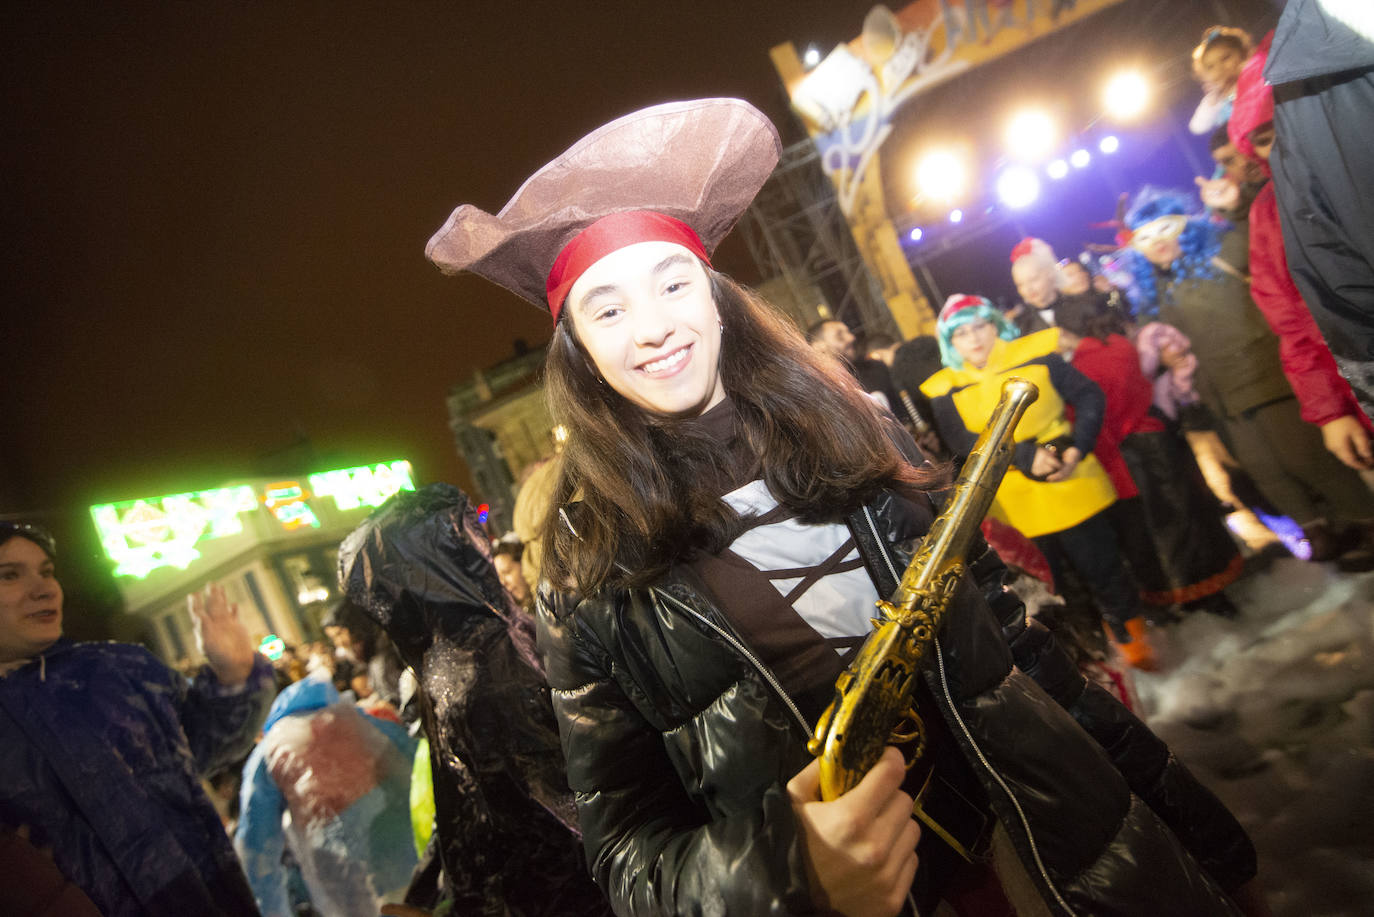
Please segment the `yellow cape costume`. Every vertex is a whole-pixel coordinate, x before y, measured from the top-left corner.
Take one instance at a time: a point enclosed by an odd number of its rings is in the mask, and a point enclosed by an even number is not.
[[[1065,403],[1052,382],[1046,358],[1057,353],[1059,332],[1053,328],[1010,341],[997,340],[984,368],[942,369],[921,385],[921,391],[934,403],[947,398],[971,434],[983,429],[1000,395],[1001,383],[1012,374],[1031,380],[1040,388],[1040,398],[1029,408],[1017,428],[1016,441],[1046,443],[1072,434],[1072,426],[1065,416]],[[1111,505],[1116,499],[1115,489],[1095,456],[1089,453],[1065,481],[1051,482],[1033,479],[1014,466],[1006,474],[989,515],[1018,529],[1029,538],[1049,534],[1073,527]]]

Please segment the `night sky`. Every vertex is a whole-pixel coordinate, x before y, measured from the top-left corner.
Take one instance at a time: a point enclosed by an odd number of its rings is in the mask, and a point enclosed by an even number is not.
[[[424,243],[459,202],[497,211],[525,177],[595,126],[639,107],[673,99],[726,94],[746,98],[772,116],[787,140],[800,138],[767,52],[782,40],[828,47],[857,35],[870,2],[832,0],[777,3],[641,3],[15,3],[0,11],[5,311],[0,512],[67,512],[90,503],[209,487],[262,468],[262,459],[306,439],[321,461],[347,463],[410,457],[421,480],[467,481],[447,427],[443,396],[452,385],[512,354],[516,337],[536,347],[548,340],[548,316],[478,278],[445,278],[423,258]],[[725,250],[723,268],[748,280],[753,267],[740,246]]]

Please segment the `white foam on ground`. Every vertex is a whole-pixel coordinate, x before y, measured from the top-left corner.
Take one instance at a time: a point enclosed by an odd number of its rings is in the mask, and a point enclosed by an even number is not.
[[[1345,575],[1331,567],[1285,558],[1227,590],[1242,613],[1233,621],[1199,613],[1164,629],[1160,655],[1165,664],[1161,672],[1135,675],[1144,717],[1183,761],[1224,800],[1252,836],[1260,856],[1260,875],[1276,917],[1339,917],[1374,914],[1374,574]]]

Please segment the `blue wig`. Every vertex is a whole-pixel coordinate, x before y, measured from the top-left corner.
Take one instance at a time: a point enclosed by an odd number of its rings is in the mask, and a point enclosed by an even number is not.
[[[942,365],[956,370],[963,369],[964,361],[952,344],[951,338],[954,331],[958,328],[976,321],[986,321],[998,328],[998,336],[1003,340],[1012,340],[1019,336],[1019,329],[1012,323],[986,298],[956,294],[948,299],[942,311],[936,327]],[[977,304],[961,304],[959,300],[966,302],[976,300]]]
[[[1212,278],[1217,276],[1217,269],[1210,263],[1220,250],[1222,236],[1230,229],[1230,224],[1209,218],[1195,206],[1192,197],[1184,192],[1145,186],[1136,196],[1125,217],[1125,223],[1133,231],[1162,216],[1181,215],[1189,218],[1178,240],[1182,254],[1168,268],[1178,280]],[[1160,295],[1157,283],[1158,269],[1140,252],[1128,247],[1121,252],[1121,265],[1132,279],[1126,290],[1136,320],[1143,323],[1157,317]]]

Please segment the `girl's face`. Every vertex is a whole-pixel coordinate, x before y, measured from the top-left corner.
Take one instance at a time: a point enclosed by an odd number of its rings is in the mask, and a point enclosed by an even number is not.
[[[1187,217],[1180,215],[1165,215],[1147,223],[1134,231],[1131,240],[1131,246],[1142,253],[1150,261],[1157,266],[1166,268],[1173,264],[1182,254],[1179,238],[1187,223]]]
[[[720,371],[721,326],[708,275],[699,259],[681,245],[660,240],[632,244],[603,257],[586,270],[574,284],[564,305],[577,336],[605,383],[632,403],[651,413],[675,416],[695,416],[722,402],[725,394]]]
[[[998,339],[998,330],[993,323],[981,318],[955,328],[950,336],[950,343],[966,365],[981,369],[985,367],[991,352]]]
[[[1245,62],[1245,57],[1236,49],[1229,44],[1217,43],[1207,48],[1196,62],[1195,69],[1200,82],[1207,91],[1228,90],[1235,85]]]

